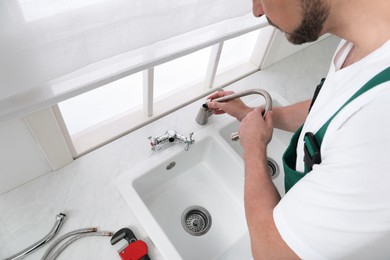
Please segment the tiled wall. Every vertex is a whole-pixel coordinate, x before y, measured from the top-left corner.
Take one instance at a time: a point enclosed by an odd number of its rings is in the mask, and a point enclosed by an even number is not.
[[[38,144],[30,132],[23,119],[19,118],[15,118],[4,122],[0,122],[0,194],[29,181],[43,174],[50,172],[51,169]]]

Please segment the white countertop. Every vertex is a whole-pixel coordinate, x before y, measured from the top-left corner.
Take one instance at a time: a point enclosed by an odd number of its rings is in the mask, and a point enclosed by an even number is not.
[[[42,238],[49,232],[54,224],[56,215],[61,212],[67,214],[67,219],[59,233],[56,237],[79,228],[96,227],[100,230],[114,232],[124,227],[129,227],[136,234],[137,238],[145,241],[149,247],[149,256],[154,260],[163,259],[121,196],[116,186],[116,179],[122,174],[141,162],[160,152],[151,152],[148,137],[163,135],[167,129],[173,129],[182,134],[187,136],[189,132],[196,132],[202,129],[194,120],[199,109],[204,100],[200,100],[183,108],[78,159],[58,171],[44,175],[30,182],[0,196],[0,259],[11,256]],[[322,77],[326,75],[330,56],[314,50],[319,47],[312,47],[277,64],[262,72],[258,72],[226,88],[238,91],[243,89],[260,87],[280,94],[290,102],[302,100],[311,96],[316,85]],[[108,237],[88,237],[77,241],[64,251],[58,259],[121,259],[111,245]],[[49,246],[45,246],[25,259],[39,259]],[[311,61],[301,65],[299,69],[295,68],[302,59],[302,54],[316,61],[314,67]],[[312,57],[314,53],[318,53],[316,57]],[[306,71],[311,71],[309,76]]]

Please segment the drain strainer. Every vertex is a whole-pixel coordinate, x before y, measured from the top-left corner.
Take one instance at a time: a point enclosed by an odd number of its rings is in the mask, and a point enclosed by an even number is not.
[[[211,226],[211,216],[208,211],[204,208],[199,206],[195,206],[187,208],[184,212],[183,212],[181,221],[183,227],[186,232],[192,235],[196,236],[200,236],[208,232]]]
[[[267,158],[268,169],[269,175],[272,179],[275,179],[279,174],[279,168],[277,164],[273,159],[269,158]]]

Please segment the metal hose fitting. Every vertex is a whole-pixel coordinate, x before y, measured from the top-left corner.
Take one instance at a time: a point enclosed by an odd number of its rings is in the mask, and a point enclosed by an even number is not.
[[[65,234],[60,237],[54,241],[51,245],[46,251],[42,257],[41,260],[46,260],[48,256],[51,252],[60,242],[69,237],[75,235],[83,234],[87,233],[96,232],[97,230],[98,229],[94,227],[92,228],[85,228],[72,231]]]
[[[46,259],[51,260],[55,260],[68,246],[77,240],[85,237],[92,236],[106,236],[110,237],[114,234],[112,232],[96,231],[97,232],[92,232],[80,234],[74,236],[67,241],[50,256]]]
[[[57,234],[61,227],[63,223],[66,219],[66,215],[63,213],[59,213],[56,217],[56,221],[53,227],[49,233],[43,238],[37,242],[21,251],[18,253],[10,257],[5,259],[6,260],[15,260],[24,258],[27,255],[33,252],[48,242]]]

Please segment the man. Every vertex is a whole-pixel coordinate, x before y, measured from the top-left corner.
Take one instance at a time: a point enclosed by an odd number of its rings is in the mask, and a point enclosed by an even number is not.
[[[255,259],[390,259],[390,115],[390,83],[389,79],[390,54],[390,2],[386,0],[253,0],[253,12],[256,17],[266,15],[270,23],[283,31],[290,42],[297,44],[316,40],[325,33],[331,33],[344,39],[337,50],[328,75],[317,98],[308,112],[311,101],[306,101],[286,107],[275,108],[262,120],[262,108],[250,109],[239,99],[224,103],[210,102],[209,107],[219,113],[225,112],[242,121],[239,131],[240,142],[244,149],[245,171],[245,211],[251,239],[252,253]],[[294,173],[286,173],[288,190],[282,200],[268,175],[266,156],[266,148],[272,136],[273,127],[295,132],[297,138],[285,155],[284,162]],[[211,98],[227,95],[232,92],[217,92]],[[294,157],[291,164],[286,157]],[[364,85],[364,90],[359,92]]]

